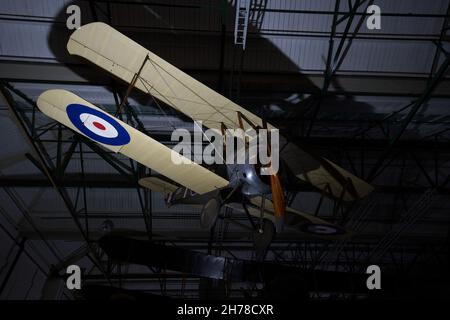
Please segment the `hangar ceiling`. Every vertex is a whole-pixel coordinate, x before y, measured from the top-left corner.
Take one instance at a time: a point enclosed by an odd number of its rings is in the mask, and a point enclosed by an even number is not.
[[[203,295],[200,278],[165,273],[135,265],[117,266],[108,272],[105,260],[95,240],[110,230],[126,230],[126,234],[146,238],[149,234],[167,244],[233,258],[250,259],[254,257],[252,234],[226,217],[243,224],[246,218],[239,212],[226,212],[213,231],[200,229],[199,210],[188,206],[165,207],[164,196],[139,188],[136,177],[152,173],[120,155],[110,153],[92,143],[75,137],[71,131],[53,123],[35,107],[36,98],[44,91],[53,88],[66,89],[113,113],[127,87],[87,62],[68,54],[65,47],[71,31],[66,28],[66,7],[74,3],[81,7],[82,24],[100,20],[109,24],[190,75],[276,125],[292,141],[334,162],[375,185],[374,194],[352,206],[342,206],[309,189],[300,190],[292,199],[292,207],[351,228],[356,232],[349,241],[323,241],[287,229],[276,236],[266,260],[329,270],[359,270],[372,259],[392,273],[430,275],[429,268],[439,277],[448,265],[449,231],[449,157],[450,89],[448,44],[450,1],[375,1],[382,9],[382,30],[368,30],[365,25],[365,8],[374,1],[253,1],[245,51],[233,44],[235,1],[120,1],[6,0],[0,9],[0,72],[2,95],[0,102],[1,133],[0,138],[0,235],[2,242],[0,253],[0,297],[6,299],[73,298],[73,293],[63,289],[61,277],[64,267],[74,261],[84,268],[87,282],[93,284],[115,283],[125,288],[154,293],[163,292],[160,278],[165,282],[164,293],[170,296],[198,297]],[[130,123],[170,146],[171,125],[192,129],[192,122],[169,107],[159,108],[152,99],[138,92],[133,92],[127,101],[137,117],[123,115]],[[47,179],[40,157],[52,172],[55,180]],[[447,290],[430,280],[437,297]],[[243,294],[236,285],[229,293],[238,298]],[[406,294],[403,286],[397,290]]]

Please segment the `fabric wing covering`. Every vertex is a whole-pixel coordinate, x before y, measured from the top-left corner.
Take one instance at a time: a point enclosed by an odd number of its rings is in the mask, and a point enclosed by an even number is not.
[[[238,116],[239,111],[256,126],[262,126],[262,119],[206,86],[121,33],[108,25],[100,22],[95,22],[83,26],[74,32],[68,41],[67,48],[70,53],[84,58],[93,63],[129,84],[134,82],[134,87],[156,98],[188,116],[197,122],[202,121],[203,126],[220,131],[222,122],[227,128],[240,128],[249,129],[250,125],[245,121],[240,122]],[[327,160],[314,157],[290,142],[280,154],[295,175],[300,179],[310,183],[319,189],[327,196],[345,201],[352,201],[366,196],[373,190],[372,186]],[[272,125],[268,124],[268,129],[274,129]],[[284,143],[280,141],[280,149]]]
[[[148,136],[123,122],[113,117],[99,108],[68,91],[56,89],[46,91],[39,96],[37,103],[38,107],[43,113],[76,132],[85,136],[97,142],[105,148],[122,154],[150,168],[184,186],[200,194],[206,193],[228,185],[228,181],[205,168],[193,162]],[[102,143],[93,135],[89,136],[81,131],[86,125],[90,113],[99,115],[99,111],[105,125],[112,123],[118,128],[122,127],[129,136],[129,142],[122,145],[114,145]],[[67,111],[68,106],[76,104],[85,107],[87,111],[79,116],[82,122],[77,127],[69,117]],[[172,154],[184,162],[180,164],[175,164],[172,160]]]

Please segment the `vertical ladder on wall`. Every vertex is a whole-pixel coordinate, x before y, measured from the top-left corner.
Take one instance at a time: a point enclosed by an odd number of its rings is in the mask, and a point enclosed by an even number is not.
[[[245,50],[246,41],[247,37],[247,32],[250,12],[250,8],[251,0],[236,0],[236,11],[235,22],[234,37],[234,41],[235,45],[239,45],[242,46],[242,50]]]
[[[249,22],[251,0],[235,0],[235,6],[236,10],[234,32],[234,46],[232,50],[232,62],[230,75],[229,98],[234,100],[239,104],[241,80],[241,76],[243,65],[245,49],[247,37],[247,33]]]
[[[261,26],[266,6],[267,6],[267,0],[235,0],[235,6],[236,10],[234,32],[234,46],[232,56],[232,63],[230,77],[229,98],[234,100],[239,103],[241,82],[241,76],[244,63],[244,55],[246,46],[248,30],[249,25],[255,26],[259,30]]]

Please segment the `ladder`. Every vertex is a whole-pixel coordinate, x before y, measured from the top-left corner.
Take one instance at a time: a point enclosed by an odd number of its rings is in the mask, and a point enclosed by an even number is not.
[[[235,22],[234,37],[234,41],[235,45],[241,45],[243,50],[245,50],[246,41],[250,10],[251,0],[236,0],[236,11]]]

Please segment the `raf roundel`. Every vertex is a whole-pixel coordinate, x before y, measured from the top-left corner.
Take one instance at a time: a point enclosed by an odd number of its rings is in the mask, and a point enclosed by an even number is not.
[[[130,135],[115,119],[108,115],[85,105],[79,104],[71,104],[67,106],[66,112],[70,120],[78,130],[93,140],[103,144],[116,146],[125,145],[130,142]]]

